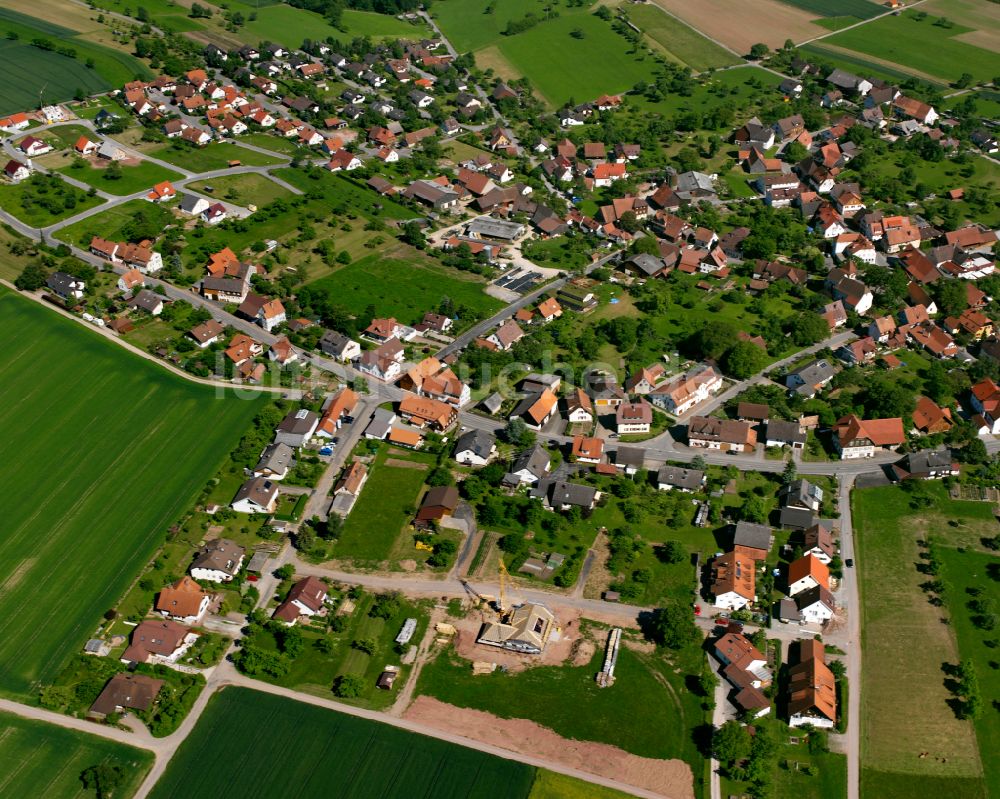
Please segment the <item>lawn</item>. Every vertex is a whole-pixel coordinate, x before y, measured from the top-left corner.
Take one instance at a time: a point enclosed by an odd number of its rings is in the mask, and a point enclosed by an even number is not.
[[[57,168],[59,172],[110,194],[122,196],[149,189],[159,182],[181,179],[181,175],[154,163],[144,161],[136,166],[123,166],[119,173],[120,179],[109,179],[107,168],[92,167],[89,163],[82,163],[79,167],[74,163]]]
[[[368,219],[380,218],[394,220],[410,220],[421,214],[391,199],[378,195],[371,189],[345,175],[331,173],[323,169],[317,168],[307,171],[300,169],[282,168],[274,171],[276,176],[298,188],[311,197],[321,198],[328,201],[335,213],[347,215],[358,214]]]
[[[984,797],[981,767],[973,724],[957,719],[947,700],[952,696],[946,687],[942,664],[959,662],[959,653],[951,627],[941,620],[948,615],[931,605],[919,586],[931,578],[916,567],[923,565],[917,540],[930,536],[943,538],[951,545],[975,544],[983,534],[996,534],[996,524],[989,504],[951,501],[940,484],[928,486],[934,501],[930,507],[912,510],[907,493],[895,486],[854,491],[852,496],[861,596],[863,661],[862,666],[861,775],[863,795],[903,798],[923,794],[938,788],[954,796]]]
[[[483,676],[474,676],[469,662],[446,650],[424,666],[419,679],[416,693],[434,697],[449,704],[486,711],[503,718],[528,718],[568,739],[603,742],[639,756],[660,759],[679,758],[691,765],[697,794],[704,763],[691,734],[705,720],[700,701],[685,684],[685,673],[700,671],[703,654],[696,646],[677,655],[681,666],[678,670],[658,655],[636,652],[622,645],[616,667],[617,686],[601,690],[593,679],[603,660],[603,631],[597,630],[598,648],[589,665],[536,666],[514,674],[499,671]]]
[[[503,303],[484,293],[485,281],[478,276],[453,269],[420,255],[408,259],[388,258],[383,254],[370,254],[311,284],[315,288],[327,291],[332,301],[356,315],[362,314],[369,305],[374,305],[381,316],[393,316],[405,325],[420,322],[425,312],[437,309],[443,297],[449,297],[457,308],[465,306],[472,314],[461,314],[464,323],[476,318],[485,318],[499,310]]]
[[[997,674],[996,631],[973,622],[975,614],[968,606],[976,591],[982,591],[982,598],[987,602],[1000,603],[1000,573],[996,554],[942,547],[941,554],[944,565],[944,574],[948,588],[946,595],[962,661],[971,660],[974,664],[982,691],[985,709],[981,716],[975,723],[980,754],[985,774],[987,796],[1000,796],[1000,759],[996,758],[997,747],[1000,742],[1000,714],[997,703],[1000,699],[1000,678]]]
[[[824,39],[825,43],[846,48],[898,64],[902,67],[918,71],[952,83],[967,71],[978,80],[987,81],[1000,72],[1000,53],[965,43],[957,38],[961,34],[970,33],[973,29],[955,24],[948,29],[934,24],[934,16],[919,21],[911,11],[898,16],[889,16]]]
[[[106,739],[6,713],[0,714],[0,792],[9,797],[43,797],[47,799],[76,799],[84,795],[80,778],[81,773],[91,766],[102,764],[120,767],[125,775],[114,796],[131,797],[154,761],[151,753]]]
[[[35,173],[31,178],[15,185],[11,184],[0,185],[0,207],[30,226],[41,228],[78,214],[103,202],[99,197],[88,197],[85,192],[56,177]]]
[[[224,169],[229,166],[230,161],[240,161],[243,165],[260,166],[278,165],[286,163],[287,159],[279,155],[270,156],[227,142],[213,143],[201,148],[192,147],[180,142],[142,149],[146,154],[193,172],[205,172]]]
[[[535,768],[371,721],[247,689],[229,687],[214,696],[190,736],[185,740],[150,795],[154,799],[216,799],[287,795],[290,785],[298,796],[329,796],[341,799],[407,799],[432,796],[436,799],[522,799],[528,796],[534,778]]]
[[[417,497],[433,461],[431,457],[405,453],[386,448],[379,451],[372,466],[365,487],[345,523],[333,551],[334,558],[379,561],[387,559],[398,537],[413,518]],[[407,466],[386,464],[387,457],[397,462],[406,460]]]
[[[0,435],[10,456],[0,466],[0,480],[16,501],[7,505],[0,541],[0,574],[5,575],[0,600],[0,691],[24,696],[56,675],[69,655],[78,650],[159,546],[166,531],[198,493],[255,414],[259,402],[217,399],[212,389],[192,384],[129,354],[111,342],[11,292],[0,293],[0,329],[7,332],[8,344],[0,359]]]
[[[41,90],[44,103],[62,102],[71,99],[79,88],[88,94],[106,91],[138,76],[147,79],[152,77],[150,70],[141,62],[132,56],[77,37],[76,32],[8,9],[0,8],[0,71],[6,77],[0,92],[0,115],[37,107]],[[69,47],[77,53],[76,58],[35,47],[29,43],[36,38],[47,39],[59,47]],[[14,33],[18,36],[17,40],[6,38]],[[93,68],[85,66],[88,60],[93,62]]]
[[[244,134],[239,137],[239,141],[257,146],[266,149],[271,150],[278,154],[293,155],[300,150],[308,151],[308,148],[301,148],[296,143],[289,139],[282,136],[261,132],[254,132]]]
[[[89,243],[95,235],[105,239],[119,241],[123,239],[122,228],[129,224],[139,212],[157,222],[161,228],[175,221],[174,215],[168,208],[156,203],[136,199],[90,216],[61,229],[56,234],[57,239],[85,248],[89,247]]]
[[[628,17],[634,23],[673,61],[690,67],[695,71],[741,63],[741,59],[654,5],[637,4],[628,8]]]
[[[254,205],[261,207],[279,198],[291,197],[292,193],[263,175],[255,173],[228,175],[188,184],[189,189],[214,197],[231,201],[243,206]],[[212,191],[205,191],[208,187]]]

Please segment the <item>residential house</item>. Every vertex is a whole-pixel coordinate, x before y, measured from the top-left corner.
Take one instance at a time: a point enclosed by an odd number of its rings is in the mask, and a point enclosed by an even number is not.
[[[454,457],[457,462],[469,466],[485,466],[496,453],[496,437],[490,432],[479,430],[469,430],[460,437],[456,443]]]
[[[656,388],[649,395],[649,400],[655,405],[678,416],[683,415],[721,390],[723,386],[723,378],[711,365],[702,364]]]
[[[86,285],[84,281],[76,277],[60,271],[58,271],[48,276],[46,282],[47,288],[63,299],[68,301],[82,299],[85,293]]]
[[[504,321],[501,325],[488,336],[486,340],[492,343],[501,350],[508,350],[525,335],[523,330],[511,318]]]
[[[960,474],[959,464],[952,459],[950,452],[945,448],[935,450],[924,450],[907,454],[891,468],[896,480],[913,479],[939,479]]]
[[[452,404],[428,398],[408,395],[400,401],[398,411],[401,418],[420,428],[426,427],[439,431],[444,431],[451,427],[457,419],[458,415],[457,409]]]
[[[798,422],[791,422],[775,419],[769,419],[765,424],[765,447],[790,447],[794,450],[803,450],[807,440],[807,433]]]
[[[159,295],[150,290],[142,289],[126,302],[129,308],[143,311],[153,316],[157,316],[162,313],[164,306],[164,299]]]
[[[804,554],[810,554],[828,566],[838,552],[834,541],[833,524],[830,520],[819,520],[803,532],[803,544]]]
[[[565,401],[565,411],[567,419],[571,424],[591,424],[594,419],[593,405],[589,397],[586,392],[579,388],[574,388]]]
[[[245,557],[245,550],[234,542],[227,539],[217,538],[207,543],[195,557],[189,570],[191,575],[194,579],[212,582],[230,582],[239,572]]]
[[[272,481],[279,481],[286,477],[294,461],[295,449],[284,443],[270,443],[263,451],[252,473],[256,477],[262,477]]]
[[[203,590],[197,582],[189,576],[185,575],[175,582],[162,589],[158,595],[154,608],[157,612],[170,619],[187,624],[197,624],[204,616],[212,600],[212,596]]]
[[[616,430],[619,435],[649,433],[653,422],[653,413],[652,406],[643,400],[635,402],[623,402],[616,408]]]
[[[88,710],[88,716],[100,719],[132,710],[142,712],[148,711],[153,705],[165,681],[142,674],[127,672],[115,673],[108,682]]]
[[[701,490],[705,480],[705,471],[678,466],[665,465],[657,471],[657,485],[659,490],[676,490],[687,493]]]
[[[17,184],[31,176],[31,167],[16,160],[9,160],[4,169],[4,174],[11,183]]]
[[[641,368],[635,372],[626,380],[625,387],[628,392],[632,394],[648,395],[662,380],[665,373],[665,369],[663,364],[655,363],[649,366]]]
[[[590,486],[559,480],[542,480],[536,488],[532,490],[531,497],[539,498],[553,510],[566,511],[575,507],[584,510],[592,510],[601,496],[601,492]]]
[[[879,450],[886,451],[904,444],[906,440],[902,419],[898,417],[885,419],[863,420],[852,414],[839,419],[834,427],[834,444],[843,460],[874,457]]]
[[[312,576],[308,576],[294,583],[285,599],[273,612],[272,617],[281,621],[287,625],[294,625],[301,616],[310,617],[318,614],[325,609],[328,595],[327,585],[319,578]]]
[[[593,464],[598,464],[603,460],[604,454],[604,440],[597,437],[587,437],[582,435],[578,435],[573,438],[571,453],[571,458],[575,461],[582,463]]]
[[[798,593],[793,597],[799,614],[799,620],[801,624],[815,624],[822,625],[831,620],[836,613],[836,605],[834,597],[829,590],[818,585]]]
[[[399,378],[402,372],[402,363],[404,356],[404,351],[402,346],[396,338],[390,338],[374,350],[363,351],[357,361],[357,369],[365,374],[386,382],[391,382]]]
[[[456,486],[436,486],[429,489],[425,495],[418,510],[415,521],[419,524],[427,524],[431,522],[438,521],[453,514],[459,503],[459,495]]]
[[[187,627],[170,620],[146,620],[138,624],[132,631],[130,644],[120,658],[121,662],[129,664],[148,663],[176,663],[190,648],[199,636],[191,632]]]
[[[289,412],[278,425],[275,431],[275,442],[286,444],[291,447],[298,448],[304,446],[315,434],[319,424],[319,416],[313,411],[305,408],[301,408]]]
[[[551,470],[551,459],[547,450],[540,445],[536,444],[521,453],[513,460],[508,476],[513,477],[515,482],[519,484],[533,484],[548,476]]]
[[[712,576],[711,593],[714,598],[714,607],[724,610],[740,610],[756,602],[756,564],[753,558],[733,551],[716,557],[712,563]]]
[[[939,406],[927,397],[921,396],[917,401],[912,417],[915,428],[920,432],[928,435],[947,432],[953,425],[950,408]]]
[[[514,409],[510,418],[521,418],[529,428],[540,431],[552,418],[557,408],[558,398],[554,392],[546,388],[539,392],[530,394],[523,398]]]
[[[803,591],[819,586],[829,590],[829,568],[819,559],[810,554],[806,554],[790,563],[788,569],[788,595],[793,596]]]
[[[818,639],[800,639],[798,643],[798,660],[788,671],[789,683],[788,710],[790,727],[808,726],[821,729],[830,729],[835,726],[837,718],[836,677],[825,662],[826,655],[824,643]]]
[[[752,452],[756,449],[757,434],[751,425],[744,422],[725,420],[714,417],[695,416],[690,419],[688,427],[688,441],[690,447],[736,452]]]
[[[321,352],[342,362],[348,363],[360,357],[362,351],[359,343],[338,332],[328,330],[323,334],[318,343]]]
[[[253,514],[258,513],[273,513],[276,509],[279,490],[277,483],[268,478],[260,477],[254,477],[244,483],[238,491],[231,504],[232,509],[237,512]]]
[[[787,374],[785,378],[785,385],[791,390],[808,398],[812,397],[832,380],[839,370],[835,366],[825,359],[816,359]]]

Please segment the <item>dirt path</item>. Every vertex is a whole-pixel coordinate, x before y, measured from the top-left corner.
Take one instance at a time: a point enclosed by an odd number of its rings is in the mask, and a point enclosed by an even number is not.
[[[535,722],[523,719],[503,719],[482,711],[456,707],[430,697],[420,696],[403,715],[405,719],[427,724],[435,728],[489,742],[505,749],[550,760],[577,771],[609,781],[636,795],[647,796],[693,799],[693,778],[689,766],[681,760],[661,760],[640,757],[606,744],[566,739]]]
[[[411,673],[391,708],[387,712],[392,716],[401,717],[409,705],[415,691],[418,679],[424,664],[427,660],[429,651],[437,634],[435,628],[436,624],[444,619],[444,611],[436,606],[431,612],[426,631],[418,646],[418,651],[416,655]]]

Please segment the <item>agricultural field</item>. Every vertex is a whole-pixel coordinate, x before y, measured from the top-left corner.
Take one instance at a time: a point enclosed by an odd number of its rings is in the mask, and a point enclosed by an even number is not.
[[[864,20],[871,18],[885,12],[886,8],[871,0],[782,0],[789,5],[813,13],[818,17],[835,18],[851,18],[852,24]]]
[[[628,8],[627,17],[641,29],[646,36],[671,60],[686,66],[697,72],[712,68],[737,64],[741,62],[739,58],[724,48],[719,46],[696,31],[653,5],[637,4]]]
[[[426,312],[437,309],[444,297],[449,297],[457,308],[464,306],[472,313],[460,314],[464,323],[476,318],[486,318],[500,309],[502,303],[484,293],[485,281],[477,275],[452,269],[419,254],[407,258],[391,257],[392,253],[368,255],[310,284],[311,288],[326,291],[332,302],[359,316],[372,304],[381,315],[394,317],[405,324],[418,323]]]
[[[558,773],[538,768],[529,799],[632,799],[632,795],[584,781]]]
[[[754,43],[765,43],[773,49],[780,48],[787,39],[797,42],[828,33],[827,29],[816,23],[817,13],[779,0],[754,0],[751,10],[743,0],[701,0],[697,4],[685,0],[652,0],[655,4],[666,10],[706,36],[721,43],[742,54],[747,54]]]
[[[48,799],[76,799],[84,795],[81,780],[82,772],[94,765],[105,764],[121,768],[124,776],[122,783],[115,791],[115,796],[131,797],[154,761],[151,753],[112,741],[50,724],[0,712],[0,764],[4,772],[0,777],[0,794],[11,797],[44,797]]]
[[[873,56],[867,56],[848,50],[827,45],[825,39],[802,46],[799,51],[829,66],[838,67],[847,71],[890,82],[901,83],[908,80],[912,80],[915,76],[912,70],[909,71],[898,65]],[[926,82],[937,88],[943,87],[941,81],[926,76],[922,76]]]
[[[156,184],[162,181],[177,180],[182,177],[179,173],[173,172],[157,164],[145,161],[133,166],[122,166],[119,172],[110,172],[106,166],[95,166],[89,162],[81,159],[57,168],[59,172],[96,188],[109,194],[124,196],[151,189]]]
[[[154,799],[216,799],[276,796],[295,786],[301,795],[328,795],[346,799],[409,799],[415,796],[433,796],[437,799],[523,799],[529,795],[535,774],[534,768],[364,719],[246,689],[228,687],[213,697],[191,735],[185,740],[150,795]]]
[[[433,466],[434,459],[430,456],[387,448],[380,451],[370,469],[370,474],[365,486],[353,509],[345,522],[333,551],[334,558],[370,561],[384,561],[388,558],[403,530],[412,520],[420,490],[428,473]]]
[[[953,606],[950,613],[931,604],[920,585],[931,580],[919,542],[930,538],[942,547],[979,547],[981,538],[998,533],[990,504],[950,500],[941,484],[919,484],[931,504],[911,499],[911,493],[896,486],[853,491],[852,502],[861,593],[863,653],[861,695],[861,794],[901,799],[938,790],[961,797],[986,797],[982,764],[973,723],[957,719],[943,664],[958,664],[961,655],[951,623],[941,623],[958,612]],[[995,696],[996,678],[986,669],[980,672],[981,684]],[[983,753],[995,751],[995,739],[980,741]],[[920,702],[913,702],[913,686],[920,686]],[[983,714],[996,713],[990,705]]]
[[[0,329],[7,331],[9,344],[0,356],[0,433],[10,453],[22,453],[0,464],[0,480],[19,500],[8,507],[0,540],[0,574],[5,575],[0,600],[0,692],[23,696],[53,678],[71,653],[79,649],[160,544],[166,530],[194,498],[255,414],[259,402],[220,399],[212,389],[192,384],[127,353],[102,337],[6,290],[0,296]],[[212,419],[208,430],[199,420]]]
[[[885,17],[856,28],[838,33],[823,40],[823,46],[827,48],[846,49],[880,61],[888,62],[919,77],[926,77],[953,83],[964,73],[969,73],[978,81],[989,81],[1000,72],[1000,52],[964,42],[962,37],[973,33],[973,28],[951,22],[948,27],[938,24],[933,16],[922,18],[912,10],[901,15]]]
[[[243,206],[252,205],[262,207],[277,199],[292,197],[291,192],[263,175],[255,173],[245,173],[218,177],[208,180],[188,184],[188,188],[208,196],[233,202]]]
[[[86,39],[77,31],[6,8],[0,8],[0,69],[7,79],[0,91],[0,115],[36,107],[41,89],[43,101],[49,103],[70,100],[79,88],[89,94],[115,87],[136,77],[151,78],[152,74],[146,65],[127,53],[118,51]],[[76,52],[75,58],[35,47],[29,43],[36,38],[48,39],[57,47],[68,47]],[[92,61],[93,67],[85,66]]]
[[[0,184],[0,207],[21,221],[33,227],[43,228],[78,214],[103,202],[98,196],[90,197],[83,191],[54,176],[35,173],[32,177],[18,184]]]
[[[521,19],[530,13],[542,17],[547,4],[541,0],[506,0],[502,3],[493,3],[489,0],[440,0],[431,7],[431,15],[459,53],[476,51],[499,42],[503,38],[502,33],[510,21]],[[560,7],[560,12],[569,11]]]
[[[204,26],[201,21],[190,17],[189,5],[185,6],[171,0],[142,0],[138,3],[127,0],[95,0],[93,5],[101,9],[128,16],[136,16],[138,8],[145,9],[150,23],[163,30],[178,33],[203,30]]]

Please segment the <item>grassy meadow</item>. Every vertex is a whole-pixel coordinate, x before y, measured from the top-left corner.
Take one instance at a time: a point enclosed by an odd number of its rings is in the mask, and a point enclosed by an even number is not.
[[[6,290],[0,293],[0,329],[6,331],[9,343],[0,357],[0,436],[9,455],[0,466],[0,479],[17,501],[7,505],[0,541],[0,692],[25,697],[57,674],[67,657],[82,646],[162,541],[165,531],[195,497],[255,414],[258,402],[217,399],[212,389],[191,384],[133,356],[90,331]]]
[[[340,799],[409,799],[422,796],[438,799],[524,799],[529,795],[536,769],[372,721],[246,689],[228,687],[212,698],[191,735],[185,740],[150,795],[154,799],[220,799],[286,795],[292,785],[299,796],[328,796]]]
[[[94,765],[105,764],[120,767],[124,773],[122,784],[115,792],[115,796],[130,797],[137,788],[154,761],[151,753],[99,737],[11,714],[0,712],[0,795],[11,797],[43,797],[47,799],[75,799],[92,794],[84,792],[80,777],[84,770]]]
[[[995,535],[997,526],[990,504],[952,501],[939,483],[928,486],[933,502],[930,507],[913,509],[907,492],[896,486],[854,491],[852,499],[861,594],[862,663],[861,776],[861,794],[898,799],[941,790],[955,797],[986,797],[979,747],[995,752],[995,739],[977,743],[976,730],[970,722],[959,720],[951,706],[944,664],[956,664],[961,656],[948,611],[932,605],[920,585],[931,578],[917,569],[924,564],[918,540],[930,538],[945,547],[976,546],[983,535]],[[983,669],[979,675],[983,687],[996,686],[997,678]],[[984,713],[996,715],[989,706]]]
[[[686,66],[697,72],[713,68],[741,63],[741,59],[715,43],[654,5],[638,4],[628,8],[628,16],[659,49],[671,60]]]
[[[57,171],[67,176],[83,182],[109,194],[124,196],[151,189],[158,182],[177,180],[182,176],[154,163],[144,161],[134,166],[123,166],[119,172],[120,178],[110,178],[107,168],[97,167],[84,163],[78,166],[74,163],[59,167]]]

